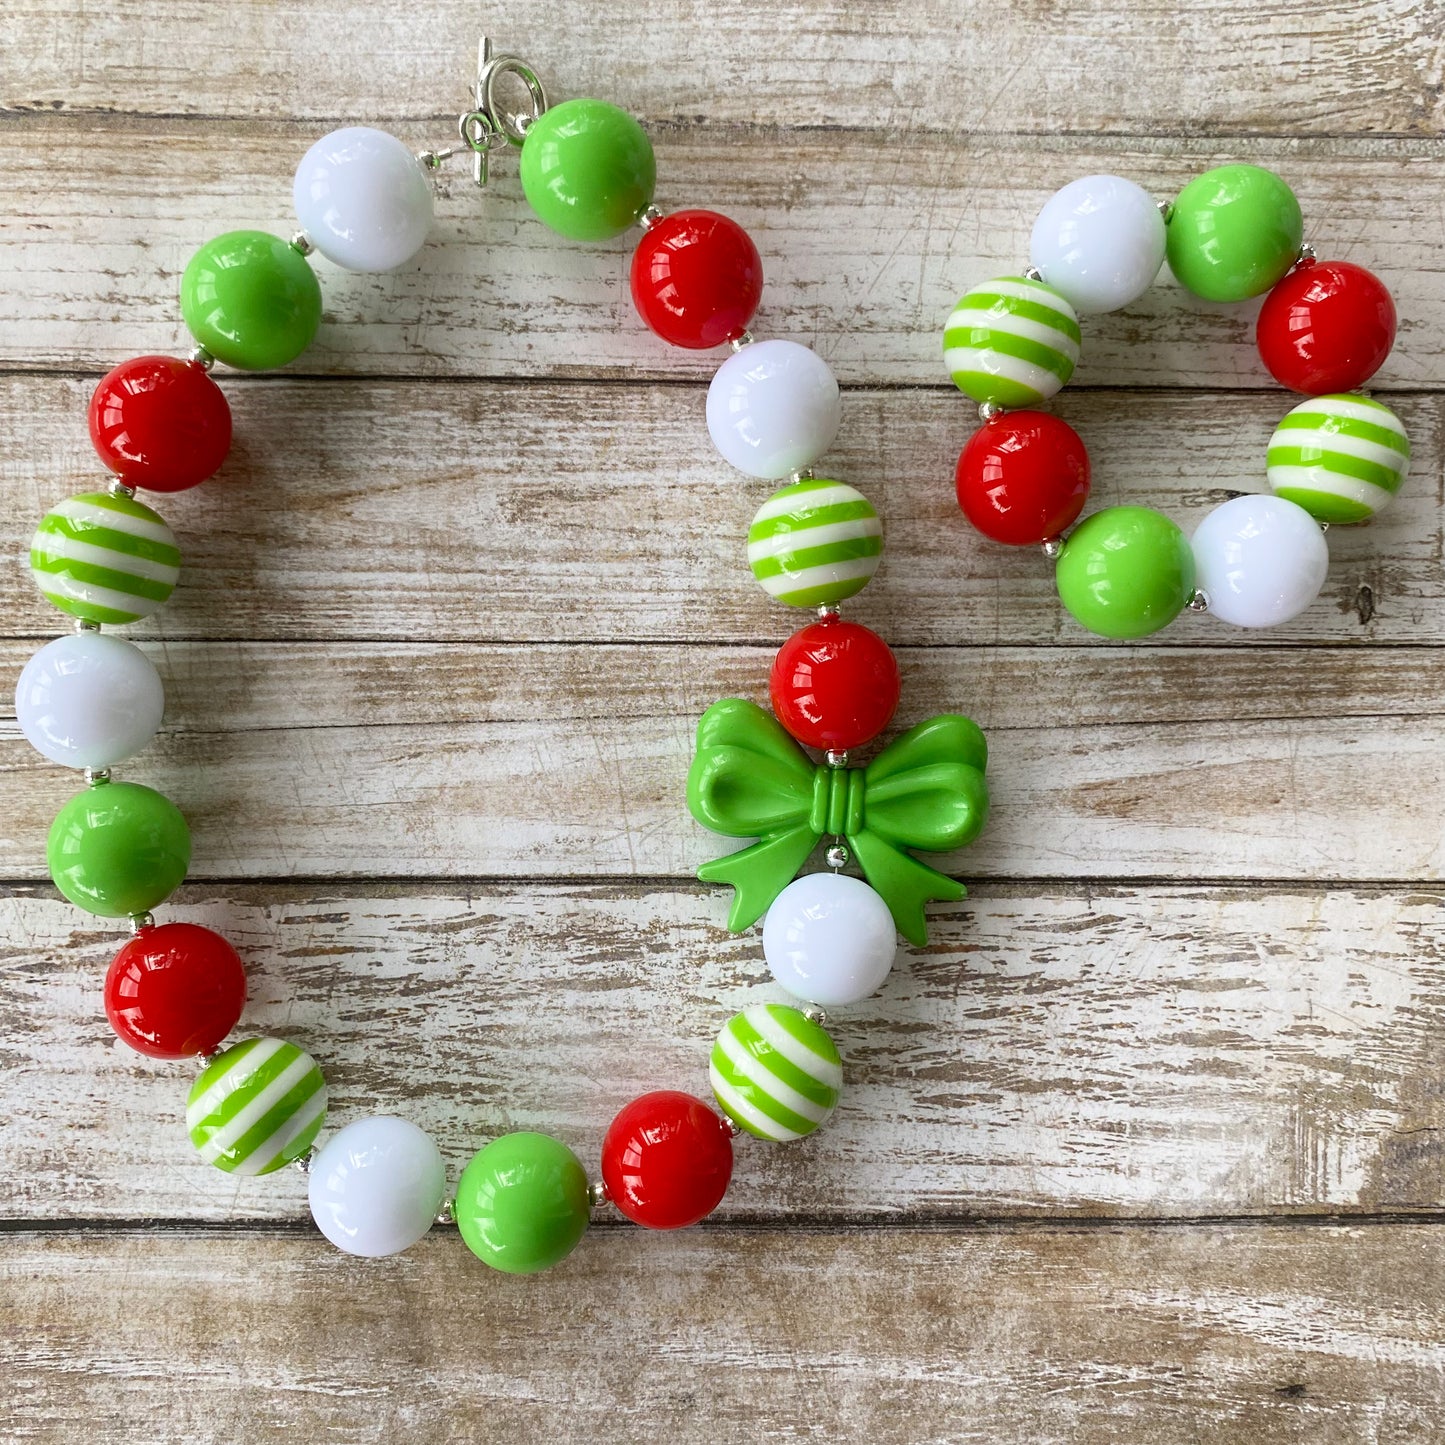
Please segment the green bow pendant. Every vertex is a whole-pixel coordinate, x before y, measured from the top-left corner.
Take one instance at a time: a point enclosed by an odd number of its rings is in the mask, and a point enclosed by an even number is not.
[[[696,754],[687,779],[687,806],[698,823],[730,837],[757,837],[755,844],[699,868],[701,880],[731,884],[736,891],[728,920],[730,930],[742,930],[762,916],[825,835],[845,838],[870,885],[885,899],[900,932],[917,946],[926,942],[925,902],[964,898],[964,885],[909,856],[905,847],[940,853],[963,846],[977,837],[987,817],[986,742],[977,724],[959,715],[940,715],[913,727],[862,769],[816,765],[771,715],[750,701],[733,698],[715,702],[699,720]]]

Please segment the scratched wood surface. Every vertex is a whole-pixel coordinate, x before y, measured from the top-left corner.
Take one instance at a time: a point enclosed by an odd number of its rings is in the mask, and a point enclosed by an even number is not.
[[[240,1182],[196,1165],[177,1116],[189,1073],[118,1047],[97,1006],[115,931],[60,902],[43,879],[44,829],[74,781],[31,754],[0,704],[0,1435],[35,1441],[657,1440],[1416,1442],[1445,1439],[1442,1169],[1445,603],[1445,269],[1441,265],[1445,35],[1433,0],[1111,0],[659,7],[569,1],[490,20],[561,95],[602,93],[636,110],[656,136],[663,204],[716,204],[749,225],[769,273],[758,330],[815,344],[846,386],[844,426],[827,468],[865,488],[885,515],[886,565],[852,611],[899,646],[905,723],[947,707],[988,728],[995,816],[977,845],[943,861],[972,884],[872,1001],[835,1018],[848,1092],[830,1129],[794,1150],[740,1149],[736,1184],[714,1222],[686,1236],[646,1237],[608,1217],[557,1273],[525,1282],[490,1275],[444,1230],[401,1259],[366,1265],[334,1254],[310,1231],[300,1176]],[[173,604],[134,630],[167,681],[167,730],[125,774],[165,789],[192,820],[196,865],[173,910],[232,936],[251,967],[247,1028],[293,1036],[323,1059],[338,1120],[391,1110],[431,1129],[452,1164],[509,1127],[555,1131],[591,1165],[610,1113],[645,1087],[705,1088],[710,1037],[730,1010],[772,996],[755,935],[727,935],[722,897],[690,876],[718,848],[680,806],[694,718],[716,695],[761,695],[769,657],[789,623],[747,578],[740,539],[765,488],[727,472],[706,442],[701,397],[715,357],[668,353],[634,321],[626,291],[627,244],[572,247],[529,218],[507,159],[485,199],[444,178],[433,241],[404,273],[356,278],[318,262],[327,308],[318,344],[282,377],[225,378],[239,441],[217,481],[162,503],[187,560]],[[1041,563],[971,537],[951,501],[951,467],[971,416],[940,370],[936,328],[960,289],[1022,261],[1033,211],[1057,184],[1094,169],[1133,175],[1161,196],[1225,158],[1272,165],[1297,187],[1315,245],[1378,270],[1400,300],[1400,345],[1374,386],[1404,418],[1416,447],[1406,493],[1369,528],[1335,529],[1322,601],[1289,629],[1250,637],[1193,616],[1143,646],[1099,645],[1066,621]],[[82,416],[96,374],[131,353],[178,348],[177,275],[200,239],[238,224],[286,231],[293,160],[333,122],[378,121],[419,147],[443,141],[465,86],[477,18],[432,0],[409,6],[121,0],[102,9],[23,0],[0,16],[0,482],[11,557],[49,501],[96,481]],[[1166,280],[1133,309],[1088,324],[1083,364],[1057,407],[1089,440],[1098,501],[1160,504],[1187,528],[1229,493],[1261,486],[1263,444],[1289,400],[1267,384],[1250,342],[1256,306],[1206,307]],[[10,677],[56,623],[18,565],[0,571],[0,670]]]

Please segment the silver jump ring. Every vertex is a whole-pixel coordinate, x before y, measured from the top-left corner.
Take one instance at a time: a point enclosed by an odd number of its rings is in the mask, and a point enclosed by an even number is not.
[[[525,137],[526,128],[548,110],[548,102],[544,88],[538,76],[525,62],[514,56],[502,56],[488,62],[479,84],[479,109],[487,114],[498,129],[515,145],[520,145]],[[512,74],[519,78],[527,90],[531,103],[531,112],[513,116],[504,114],[499,108],[494,92],[495,81],[501,74]]]

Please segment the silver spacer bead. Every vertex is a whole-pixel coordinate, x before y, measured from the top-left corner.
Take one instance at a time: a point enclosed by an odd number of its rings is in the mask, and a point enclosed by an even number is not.
[[[1311,263],[1317,260],[1318,252],[1313,244],[1306,242],[1301,245],[1296,264]]]
[[[848,763],[848,750],[830,750],[825,753],[825,763],[832,768],[845,768]]]
[[[130,498],[134,498],[136,489],[117,477],[111,479],[107,485],[107,490],[111,496]]]
[[[97,633],[101,631],[101,625],[93,620],[80,618],[75,620],[74,625],[74,629],[77,633],[86,632],[95,632]]]
[[[290,238],[290,246],[303,256],[307,256],[313,252],[315,248],[313,243],[304,230],[298,230]]]
[[[826,1025],[828,1017],[824,1009],[816,1004],[808,1004],[800,1011],[808,1020],[821,1027]]]
[[[846,866],[850,860],[851,855],[849,849],[841,844],[835,844],[828,848],[825,855],[825,859],[828,867],[836,871]]]
[[[309,1175],[316,1152],[314,1148],[308,1148],[305,1153],[293,1161],[293,1166],[300,1174]]]
[[[815,473],[811,467],[805,467],[796,470],[789,474],[788,480],[790,484],[795,484],[807,480],[811,480],[815,478]]]
[[[91,768],[87,767],[83,771],[84,782],[88,785],[92,785],[108,783],[111,779],[111,773],[109,768]]]
[[[610,1197],[605,1182],[599,1180],[588,1184],[588,1197],[590,1205],[597,1207],[610,1202]]]
[[[1326,521],[1320,521],[1319,526],[1322,533],[1327,532],[1330,528],[1330,524]]]
[[[720,1118],[726,1132],[730,1138],[736,1138],[744,1132],[740,1125],[729,1116],[721,1113]]]
[[[442,1225],[450,1225],[455,1224],[454,1199],[448,1198],[443,1201],[434,1217],[434,1223]]]
[[[1170,200],[1160,200],[1156,202],[1157,208],[1166,225],[1171,221],[1174,209],[1174,203]]]
[[[1043,276],[1041,271],[1033,265],[1029,265],[1023,269],[1021,275],[1027,280],[1038,283],[1043,282]]]
[[[198,1052],[196,1057],[203,1070],[207,1067],[219,1057],[219,1051],[215,1049]]]
[[[213,370],[215,363],[215,357],[204,347],[199,345],[192,349],[188,356],[188,360],[193,364],[198,366],[208,373]]]
[[[663,212],[655,205],[649,204],[638,218],[638,225],[645,231],[649,231],[663,219]]]
[[[1041,545],[1041,549],[1045,557],[1052,561],[1058,559],[1064,549],[1064,540],[1060,537],[1046,539]]]
[[[997,403],[989,401],[981,403],[978,407],[978,415],[981,422],[986,424],[1004,413],[1004,408]]]
[[[836,603],[823,603],[818,605],[817,610],[817,616],[822,620],[835,619],[841,614]]]
[[[1195,613],[1207,612],[1210,604],[1208,594],[1202,589],[1196,588],[1192,596],[1186,605],[1188,610]]]
[[[750,331],[744,330],[739,336],[731,339],[728,344],[734,353],[753,343],[754,339]]]
[[[143,930],[154,926],[154,917],[149,911],[130,915],[128,922],[132,934],[138,934]]]

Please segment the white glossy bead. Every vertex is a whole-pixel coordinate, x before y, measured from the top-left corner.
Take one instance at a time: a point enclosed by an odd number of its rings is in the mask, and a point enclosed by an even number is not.
[[[314,1220],[323,1234],[338,1248],[355,1256],[378,1257],[399,1253],[419,1241],[431,1228],[446,1192],[446,1171],[441,1155],[429,1135],[406,1120],[391,1116],[373,1116],[352,1122],[327,1142],[312,1161],[309,1173],[309,1203]]]
[[[1116,310],[1138,299],[1156,279],[1166,253],[1166,226],[1155,201],[1134,182],[1112,175],[1093,175],[1073,181],[1055,193],[1041,209],[1031,234],[1030,257],[1047,284],[1060,291],[1079,313],[1096,314]]]
[[[841,410],[838,384],[826,363],[808,347],[788,340],[771,340],[747,344],[721,364],[711,384],[707,400],[707,425],[716,447],[726,460],[750,476],[775,481],[808,467],[830,447],[840,426]]]
[[[1250,494],[1231,499],[1206,514],[1190,541],[1195,558],[1196,585],[1208,595],[1210,612],[1225,622],[1248,628],[1273,626],[1293,619],[1316,599],[1325,581],[1328,564],[1328,548],[1320,524],[1298,504],[1270,494]]]
[[[788,885],[772,904],[764,920],[763,947],[768,965],[778,983],[797,998],[827,1007],[860,1001],[879,989],[889,974],[897,948],[896,929],[890,912],[883,900],[865,881],[832,872],[804,875]]]
[[[51,761],[75,768],[104,768],[135,755],[147,745],[161,724],[164,705],[163,685],[152,663],[136,646],[119,638],[87,630],[55,639],[32,657],[21,672],[16,688],[16,715],[23,733],[34,748]]]
[[[300,224],[316,250],[339,266],[359,272],[382,272],[401,266],[411,259],[425,242],[433,217],[433,186],[422,164],[401,141],[387,132],[365,127],[346,127],[328,134],[310,148],[297,168],[293,190],[294,205]]]

